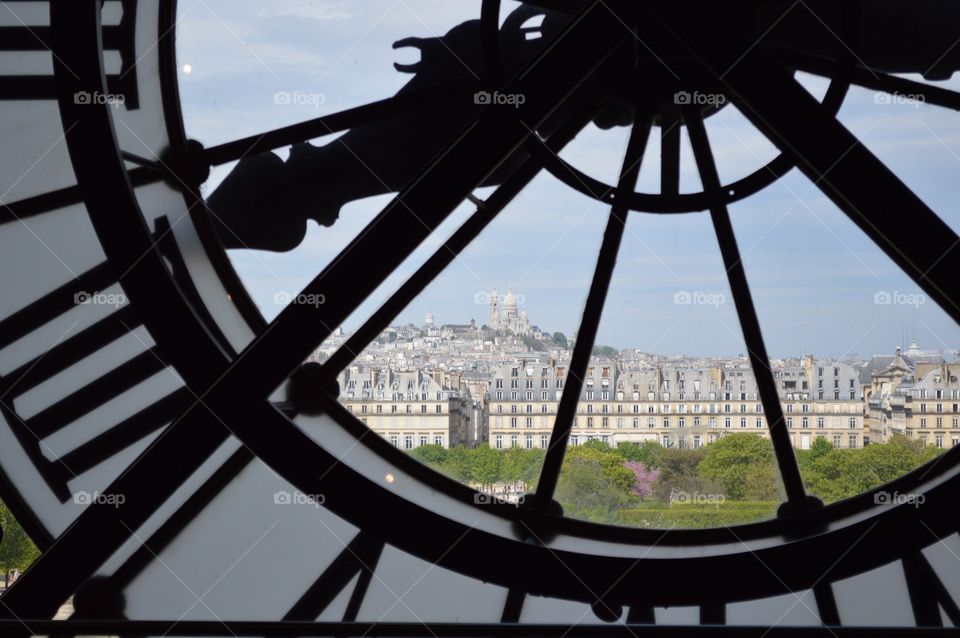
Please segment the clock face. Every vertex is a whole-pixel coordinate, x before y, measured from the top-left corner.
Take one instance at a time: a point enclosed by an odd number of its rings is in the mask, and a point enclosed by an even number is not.
[[[420,49],[421,61],[398,63],[390,77],[343,96],[275,85],[270,104],[241,127],[227,111],[200,143],[183,121],[205,72],[203,56],[178,61],[175,38],[195,8],[219,21],[218,6],[177,8],[172,1],[3,2],[1,53],[17,71],[0,77],[4,154],[0,257],[6,265],[0,302],[0,490],[44,554],[3,597],[4,618],[49,618],[72,595],[77,618],[591,624],[600,623],[922,626],[959,623],[960,543],[951,504],[957,489],[956,449],[883,487],[883,493],[910,496],[888,503],[874,491],[828,506],[806,489],[768,353],[732,212],[793,172],[803,175],[951,321],[959,318],[957,234],[835,117],[855,86],[889,96],[920,95],[930,108],[957,109],[957,95],[942,86],[903,77],[912,72],[937,80],[955,70],[952,56],[866,42],[858,54],[845,44],[869,22],[858,13],[816,6],[805,20],[748,5],[731,15],[704,9],[639,11],[628,3],[473,3],[472,10],[410,3],[396,46]],[[605,308],[618,306],[614,268],[639,219],[694,213],[713,235],[732,320],[739,322],[754,398],[769,433],[774,483],[783,496],[773,520],[729,528],[660,530],[600,525],[570,515],[561,470],[590,381]],[[582,279],[585,302],[574,345],[565,354],[536,484],[520,506],[490,505],[479,493],[419,463],[368,427],[344,400],[344,369],[483,234],[531,188],[573,193],[595,207],[596,244]],[[331,40],[313,55],[350,55],[350,41],[378,25],[364,7],[289,5],[268,14],[287,29],[306,19],[326,25]],[[278,267],[328,231],[325,259],[293,291],[257,287],[244,264],[257,257]],[[711,138],[733,113],[771,145],[733,171],[711,149]],[[612,171],[590,162],[580,132],[621,150]],[[443,242],[430,245],[448,219],[461,222]],[[875,38],[905,16],[870,22]],[[334,333],[351,319],[360,322],[346,337]],[[398,267],[405,276],[383,293]]]

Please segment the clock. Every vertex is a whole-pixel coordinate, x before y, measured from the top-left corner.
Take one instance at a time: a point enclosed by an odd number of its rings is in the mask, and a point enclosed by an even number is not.
[[[878,43],[877,30],[903,19],[938,25],[930,39],[950,49],[953,9],[927,2],[893,19],[882,2],[840,7],[813,1],[798,20],[787,3],[597,3],[563,0],[522,3],[500,24],[500,2],[485,0],[476,19],[451,31],[447,46],[468,56],[469,74],[424,61],[416,79],[394,97],[211,147],[187,138],[181,114],[175,51],[176,7],[172,0],[5,2],[0,54],[16,61],[17,75],[0,76],[4,147],[0,241],[4,289],[0,299],[0,491],[43,554],[3,597],[0,612],[10,631],[54,631],[44,623],[73,595],[74,620],[100,621],[104,633],[253,631],[239,621],[263,621],[259,633],[310,632],[287,621],[330,622],[316,631],[358,636],[374,623],[389,635],[468,632],[562,634],[570,628],[731,625],[938,626],[960,624],[957,449],[884,487],[914,498],[891,506],[870,493],[827,506],[803,489],[727,206],[757,193],[791,170],[801,171],[953,319],[960,319],[960,238],[835,117],[850,86],[924,96],[929,108],[958,109],[956,92],[896,75],[921,69],[934,81],[955,70],[955,56]],[[627,529],[567,518],[553,496],[628,215],[706,212],[714,225],[787,495],[775,521],[711,530]],[[338,402],[337,374],[541,172],[608,205],[605,230],[549,447],[535,493],[519,508],[481,506],[474,491],[422,466],[374,434]],[[324,296],[324,304],[290,304],[268,323],[259,313],[226,256],[225,245],[285,250],[299,243],[307,218],[333,224],[338,206],[372,193],[397,193],[385,207],[301,293]],[[324,364],[303,362],[465,199],[477,209]],[[366,150],[388,175],[379,184],[345,169],[343,191],[314,210],[305,175],[352,161],[297,144],[342,132],[362,146],[374,139],[421,141],[404,160],[395,150]],[[779,149],[776,159],[731,182],[722,181],[704,122],[730,103]],[[631,130],[616,183],[603,183],[558,154],[588,123]],[[644,150],[653,134],[662,139],[660,192],[636,190]],[[686,194],[678,189],[680,129],[689,136],[702,189]],[[212,167],[240,160],[231,176],[206,200],[200,190]],[[811,96],[794,77],[801,70],[831,81],[822,101]],[[274,202],[278,212],[270,228],[257,218],[257,209]],[[285,164],[268,151],[292,145]],[[494,188],[482,200],[473,194],[480,185]]]

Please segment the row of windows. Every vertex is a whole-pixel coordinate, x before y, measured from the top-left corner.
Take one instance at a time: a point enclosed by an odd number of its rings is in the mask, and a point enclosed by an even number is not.
[[[943,403],[937,403],[932,411],[937,413],[941,413],[945,412]],[[924,413],[928,412],[928,404],[924,403],[920,403],[918,412]],[[955,403],[951,405],[953,413],[957,413],[960,406],[960,404]]]
[[[714,391],[703,397],[698,391],[687,397],[682,391],[672,398],[679,401],[690,400],[694,401],[709,400],[739,401],[758,400],[759,396],[756,392],[749,393],[743,392],[737,393],[725,392],[722,396]],[[509,393],[498,387],[493,393],[495,400],[535,400],[538,396],[536,391],[531,387],[522,392],[518,389],[512,389]],[[841,392],[840,387],[835,387],[832,393],[832,400],[857,400],[856,390],[852,385],[848,392]],[[591,401],[596,400],[606,401],[611,400],[611,392],[602,389],[599,393],[589,389],[585,393],[585,400]],[[539,392],[539,400],[549,400],[555,396],[559,398],[561,392],[554,392],[541,385]],[[787,393],[786,399],[799,399],[810,400],[809,393]],[[830,400],[821,386],[817,393],[816,400]],[[671,392],[661,392],[659,398],[663,401],[671,401]],[[647,401],[658,401],[657,393],[650,391],[647,395]],[[618,390],[615,400],[620,401],[626,400],[624,392]],[[642,395],[638,392],[633,392],[632,401],[640,401]]]
[[[444,404],[434,404],[433,412],[439,414],[444,413]],[[414,413],[414,406],[410,404],[406,404],[402,413],[409,414]],[[421,404],[418,411],[422,414],[430,413],[429,406],[425,404]],[[361,404],[360,409],[360,414],[366,414],[370,413],[368,404]],[[395,414],[400,413],[399,406],[394,404],[389,406],[391,414]],[[374,413],[379,414],[384,413],[383,405],[378,404],[374,406]],[[354,412],[354,404],[346,404],[348,411]]]
[[[683,428],[690,424],[695,428],[704,426],[704,421],[698,416],[694,416],[691,422],[681,416],[674,421],[669,417],[662,417],[661,427],[670,428],[674,425],[679,428]],[[593,428],[597,423],[594,417],[587,417],[583,420],[579,417],[574,417],[574,427],[582,427]],[[859,417],[848,417],[847,422],[847,427],[854,429],[860,426]],[[602,428],[610,428],[610,417],[600,417],[598,425]],[[647,428],[654,428],[658,427],[657,417],[648,417],[646,421]],[[823,429],[827,424],[825,417],[816,417],[816,428]],[[718,427],[717,417],[709,417],[706,421],[706,425],[711,428]],[[519,417],[510,417],[508,425],[512,428],[519,428]],[[766,427],[765,420],[758,416],[754,421],[756,429]],[[811,424],[809,417],[802,417],[800,421],[800,428],[809,428]],[[618,417],[615,422],[617,428],[626,428],[626,418]],[[733,425],[733,419],[726,416],[723,420],[723,427],[730,429]],[[528,428],[534,427],[534,417],[525,417],[524,426]],[[641,428],[641,418],[634,417],[631,423],[633,428]],[[836,428],[841,427],[841,418],[833,417],[831,427]],[[738,425],[742,428],[748,427],[748,417],[741,417]],[[794,427],[794,417],[786,417],[787,427]],[[495,422],[496,427],[502,427],[502,420],[498,417]]]
[[[405,435],[403,438],[403,449],[414,449],[416,439],[414,435]],[[400,447],[401,443],[400,435],[392,434],[388,436],[390,443],[396,447]],[[421,434],[418,438],[419,446],[425,446],[431,444],[430,436]],[[434,435],[432,442],[433,445],[444,446],[444,435]]]
[[[944,448],[944,434],[938,432],[934,437],[934,444],[936,448]],[[960,446],[960,437],[956,436],[951,436],[951,443],[952,447],[956,447]],[[928,436],[924,434],[919,436],[920,443],[925,446],[928,442]]]
[[[578,412],[590,414],[598,412],[602,414],[612,413],[681,414],[690,413],[694,414],[745,413],[763,413],[762,403],[748,404],[677,404],[659,403],[626,405],[622,403],[611,404],[607,403],[598,404],[582,403],[578,405]],[[807,403],[798,404],[788,403],[783,405],[784,411],[789,414],[796,413],[829,413],[831,409],[834,414],[845,412],[853,414],[858,413],[863,409],[859,401],[845,404],[832,404],[832,408],[826,404],[813,404],[816,409],[811,409],[811,404]],[[531,403],[522,404],[509,404],[509,412],[514,414],[523,412],[532,414],[535,410],[535,405]],[[556,404],[541,403],[539,411],[543,413],[555,412]],[[503,413],[507,411],[504,404],[496,403],[495,413]],[[846,411],[842,408],[846,404]]]
[[[944,427],[944,419],[941,417],[936,417],[934,420],[936,428]],[[928,421],[927,417],[919,417],[919,427],[924,428],[928,426]],[[951,427],[955,428],[959,426],[957,417],[953,417],[951,420]]]

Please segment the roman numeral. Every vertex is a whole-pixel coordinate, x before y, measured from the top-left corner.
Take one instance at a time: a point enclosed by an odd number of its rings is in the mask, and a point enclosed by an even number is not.
[[[348,621],[355,620],[383,549],[384,544],[361,531],[351,542],[330,564],[326,569],[286,614],[282,620],[315,620],[348,584],[359,574],[359,578],[347,606],[343,620]]]
[[[106,25],[101,29],[105,54],[115,50],[121,57],[121,68],[119,72],[107,76],[108,91],[113,95],[124,95],[124,107],[135,110],[139,105],[135,69],[136,58],[135,41],[136,0],[120,0],[122,15],[120,23],[116,25]],[[4,76],[0,80],[0,100],[56,100],[56,90],[53,75],[45,75],[26,75]],[[0,56],[5,52],[36,51],[51,50],[49,26],[22,26],[0,27]],[[25,0],[5,0],[4,5],[14,5]],[[16,14],[15,6],[7,7]]]
[[[916,622],[919,627],[944,627],[940,609],[942,608],[955,627],[960,626],[960,611],[957,604],[924,555],[920,551],[907,555],[902,560],[908,591]]]
[[[106,427],[91,439],[53,460],[44,440],[166,368],[155,348],[145,345],[129,359],[101,376],[87,380],[79,389],[52,403],[24,420],[15,411],[16,399],[98,352],[139,327],[141,323],[129,305],[122,305],[108,315],[0,378],[0,409],[9,426],[50,488],[63,503],[72,497],[67,482],[104,462],[132,444],[168,424],[190,405],[191,396],[187,388],[180,388],[148,405],[134,415]],[[51,292],[0,322],[0,349],[78,307],[78,292],[95,293],[116,285],[116,280],[105,264],[101,264]]]

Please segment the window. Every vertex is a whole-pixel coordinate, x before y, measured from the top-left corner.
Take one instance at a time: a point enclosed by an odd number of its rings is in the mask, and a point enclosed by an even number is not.
[[[517,421],[517,417],[511,417],[510,420],[510,428],[514,428],[518,427]]]
[[[419,438],[419,444],[420,446],[424,446],[428,445],[429,441],[429,440],[428,436],[422,434]]]
[[[594,424],[593,421],[593,417],[587,417],[587,428],[593,428]]]
[[[528,449],[532,449],[533,447],[533,435],[529,434],[525,436],[525,448]]]
[[[443,435],[436,435],[434,438],[434,444],[438,446],[443,446],[444,444],[444,439]]]
[[[852,448],[857,448],[857,435],[850,435],[849,438],[849,447]]]
[[[833,436],[833,445],[835,448],[839,448],[841,444],[841,435],[838,434]]]
[[[740,427],[742,428],[746,428],[747,426],[747,419],[742,417],[741,419],[740,417]]]
[[[413,449],[414,445],[413,444],[413,436],[404,436],[404,448],[410,450],[408,449]]]
[[[943,434],[936,434],[935,437],[935,446],[938,448],[943,448]]]
[[[726,428],[730,428],[731,426],[731,420],[729,417],[725,417],[727,418],[724,418],[724,427]]]
[[[801,422],[801,427],[804,428],[808,428],[809,426],[809,418],[807,417],[802,417]]]
[[[426,412],[427,414],[427,405],[423,404],[422,406],[421,404],[421,413],[425,414]]]
[[[368,411],[368,406],[364,404],[364,405],[361,406],[361,412],[362,414],[366,414]]]
[[[511,435],[510,439],[511,445],[511,447],[517,447],[518,445],[518,435]]]
[[[540,436],[540,447],[544,449],[548,447],[549,438],[548,435],[542,434]]]
[[[648,420],[648,428],[655,428],[656,426],[656,418],[654,417],[649,417]]]
[[[399,440],[397,435],[392,435],[388,438],[390,438],[390,442],[394,447],[398,447],[399,445]]]
[[[855,429],[857,426],[857,419],[854,417],[850,417],[848,421],[848,425],[850,429]]]
[[[670,426],[670,421],[669,417],[664,417],[663,420],[663,427],[665,428],[669,428]]]
[[[437,404],[435,407],[435,412],[439,414],[443,413],[442,412],[442,404]]]
[[[824,417],[820,416],[822,417],[817,417],[817,428],[819,429],[823,429],[825,425],[825,421]]]
[[[495,435],[495,448],[498,449],[502,449],[503,447],[503,435],[499,434]]]

